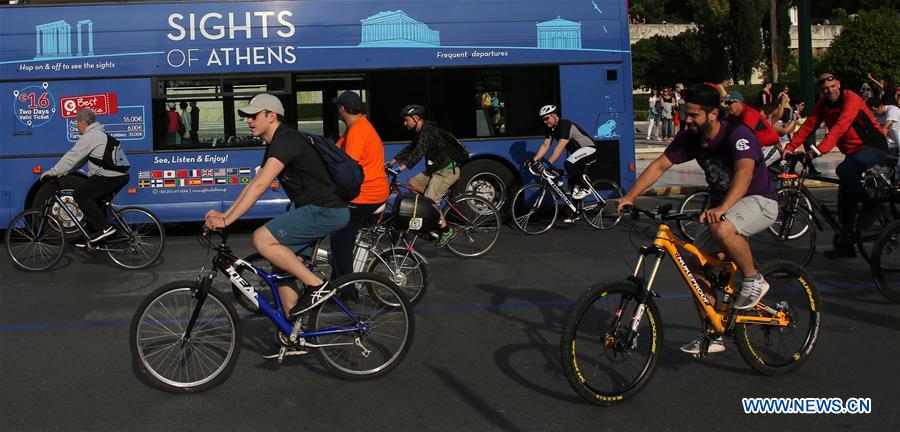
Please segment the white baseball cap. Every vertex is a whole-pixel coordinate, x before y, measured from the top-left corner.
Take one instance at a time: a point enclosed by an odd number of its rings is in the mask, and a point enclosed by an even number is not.
[[[262,111],[269,111],[283,116],[285,111],[281,101],[275,96],[268,94],[259,94],[252,98],[248,106],[245,107],[238,110],[241,115],[246,116],[252,116]]]

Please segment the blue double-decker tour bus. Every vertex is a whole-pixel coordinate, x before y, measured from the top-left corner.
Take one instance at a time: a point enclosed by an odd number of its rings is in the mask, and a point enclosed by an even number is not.
[[[93,108],[109,134],[121,141],[131,163],[131,180],[114,202],[146,206],[166,222],[197,221],[209,208],[226,208],[255,174],[263,153],[260,141],[252,138],[236,111],[261,91],[278,96],[287,108],[286,117],[304,131],[335,138],[344,132],[332,99],[346,89],[361,94],[365,110],[384,141],[388,160],[411,139],[398,114],[404,105],[413,103],[427,106],[427,117],[460,138],[474,155],[463,167],[456,189],[476,189],[500,202],[523,180],[522,163],[541,144],[545,132],[537,112],[542,105],[558,104],[562,115],[590,131],[599,144],[604,175],[620,182],[626,190],[634,182],[634,158],[630,58],[626,3],[619,0],[510,1],[506,0],[453,1],[312,0],[304,1],[229,1],[118,2],[111,4],[0,6],[0,227],[5,227],[17,212],[43,202],[49,192],[38,180],[79,138],[73,115],[82,107]],[[251,211],[250,217],[269,217],[284,211],[287,198],[276,182]],[[64,186],[71,189],[84,178],[69,175]]]

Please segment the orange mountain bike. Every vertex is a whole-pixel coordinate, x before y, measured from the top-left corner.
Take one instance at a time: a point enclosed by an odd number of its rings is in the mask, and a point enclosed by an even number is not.
[[[632,217],[636,218],[639,212],[650,216],[660,223],[652,245],[642,247],[634,273],[625,280],[598,284],[585,292],[577,302],[565,326],[561,342],[561,355],[564,372],[571,386],[583,398],[597,405],[611,405],[635,395],[649,380],[657,364],[663,341],[662,320],[654,298],[662,297],[652,289],[657,273],[665,255],[673,260],[698,307],[703,310],[705,335],[698,356],[705,356],[712,338],[734,335],[739,353],[751,368],[766,375],[784,374],[800,366],[812,352],[816,344],[821,318],[821,302],[813,282],[801,267],[787,261],[773,261],[758,268],[770,285],[768,293],[754,309],[734,310],[731,305],[737,294],[735,287],[737,268],[733,262],[720,260],[703,252],[673,235],[666,222],[696,215],[670,214],[672,206],[667,204],[652,211],[631,207]],[[687,264],[682,251],[695,256],[700,263],[703,274],[719,299],[710,299]]]

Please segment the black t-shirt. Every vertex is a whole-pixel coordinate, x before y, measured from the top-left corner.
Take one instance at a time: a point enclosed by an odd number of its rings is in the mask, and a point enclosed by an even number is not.
[[[275,132],[272,142],[267,146],[263,160],[263,166],[270,156],[286,165],[277,177],[279,181],[291,201],[298,207],[305,205],[316,205],[321,207],[334,208],[346,207],[346,203],[333,192],[331,179],[318,152],[295,129],[282,125]]]
[[[552,138],[558,141],[562,139],[568,139],[569,141],[566,145],[566,149],[569,154],[573,153],[583,147],[593,147],[594,143],[588,134],[575,123],[565,119],[560,119],[555,127],[547,131],[545,138]]]

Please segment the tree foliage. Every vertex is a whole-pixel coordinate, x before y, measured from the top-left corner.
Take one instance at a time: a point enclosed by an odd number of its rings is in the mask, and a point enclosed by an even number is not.
[[[761,0],[732,0],[729,15],[729,23],[727,35],[729,44],[728,49],[730,57],[730,66],[731,76],[748,84],[754,68],[758,65],[762,55],[762,40],[761,31],[762,17],[764,9]]]
[[[761,68],[765,70],[765,76],[772,81],[775,82],[782,80],[791,60],[790,41],[790,20],[788,12],[794,0],[776,0],[776,40],[772,40],[770,20],[770,14],[768,8],[763,12],[762,26],[763,44],[763,51],[762,56],[765,60]],[[779,67],[779,76],[772,76],[771,69],[771,56],[773,43],[776,48],[776,57]],[[766,3],[770,0],[764,0]]]
[[[725,69],[723,55],[712,51],[698,30],[689,30],[673,37],[656,36],[638,41],[632,48],[632,55],[634,59],[632,72],[634,87],[644,87],[659,88],[673,85],[677,82],[690,83],[705,81],[716,81],[723,78]]]
[[[900,10],[900,0],[817,0],[811,2],[811,16],[818,21],[828,19],[834,23],[841,13],[840,9],[845,14],[856,14],[865,11],[870,11],[883,8],[895,11]]]
[[[868,12],[861,12],[857,18],[849,22],[843,29],[840,35],[836,37],[831,46],[817,66],[817,72],[830,71],[841,77],[843,84],[853,89],[858,88],[866,79],[867,73],[872,73],[876,78],[891,79],[895,82],[900,81],[900,16],[896,10],[881,9]]]

